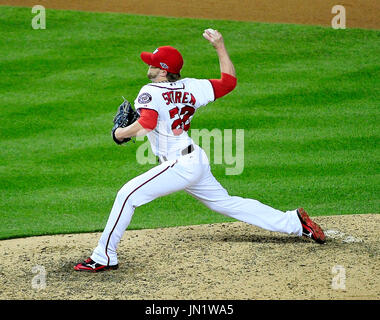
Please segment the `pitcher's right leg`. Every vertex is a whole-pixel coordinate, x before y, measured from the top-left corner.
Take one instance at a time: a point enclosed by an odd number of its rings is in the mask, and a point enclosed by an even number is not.
[[[302,234],[302,226],[297,214],[297,210],[289,211],[284,212],[273,208],[258,201],[253,199],[231,196],[228,193],[215,178],[209,169],[204,174],[202,179],[196,184],[190,186],[185,189],[187,192],[205,204],[210,209],[219,213],[267,230],[301,236]]]

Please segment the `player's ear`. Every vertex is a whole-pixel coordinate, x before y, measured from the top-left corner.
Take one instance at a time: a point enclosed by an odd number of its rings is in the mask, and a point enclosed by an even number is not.
[[[168,72],[166,70],[160,69],[161,75],[165,77],[167,77]]]

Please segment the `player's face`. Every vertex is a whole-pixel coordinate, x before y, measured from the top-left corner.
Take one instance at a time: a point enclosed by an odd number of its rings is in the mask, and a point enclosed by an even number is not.
[[[153,81],[159,76],[160,72],[161,69],[156,67],[150,66],[149,67],[147,75],[150,80]]]

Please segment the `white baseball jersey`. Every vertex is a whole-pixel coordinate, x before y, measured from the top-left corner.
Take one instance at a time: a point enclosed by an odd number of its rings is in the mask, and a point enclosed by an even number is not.
[[[187,78],[174,82],[165,82],[148,84],[142,87],[135,101],[135,108],[139,113],[139,109],[144,108],[154,110],[158,113],[158,120],[156,128],[147,134],[153,153],[158,156],[179,155],[179,152],[188,146],[193,142],[186,132],[189,130],[191,120],[195,112],[199,107],[204,106],[215,100],[213,88],[210,81],[191,78]]]

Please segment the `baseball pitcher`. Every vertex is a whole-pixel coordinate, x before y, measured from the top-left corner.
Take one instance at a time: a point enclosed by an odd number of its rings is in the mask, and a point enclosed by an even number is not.
[[[267,230],[307,237],[319,243],[325,243],[325,236],[321,228],[311,220],[303,208],[285,212],[275,209],[256,200],[230,195],[216,179],[210,170],[209,161],[203,149],[194,143],[187,133],[192,119],[197,110],[222,97],[230,92],[236,87],[237,81],[235,69],[226,49],[222,35],[216,30],[208,29],[204,31],[203,36],[215,49],[219,59],[221,75],[219,79],[209,79],[181,78],[180,73],[183,63],[183,58],[179,51],[170,46],[159,47],[153,53],[141,52],[141,59],[149,66],[147,75],[151,82],[143,86],[134,102],[135,111],[128,101],[124,101],[115,117],[111,135],[117,144],[127,143],[132,137],[147,135],[153,152],[159,158],[159,165],[127,182],[118,192],[112,208],[105,228],[90,258],[74,266],[74,270],[96,272],[118,268],[117,248],[120,240],[131,221],[135,209],[155,199],[183,189],[212,210],[222,214]]]

